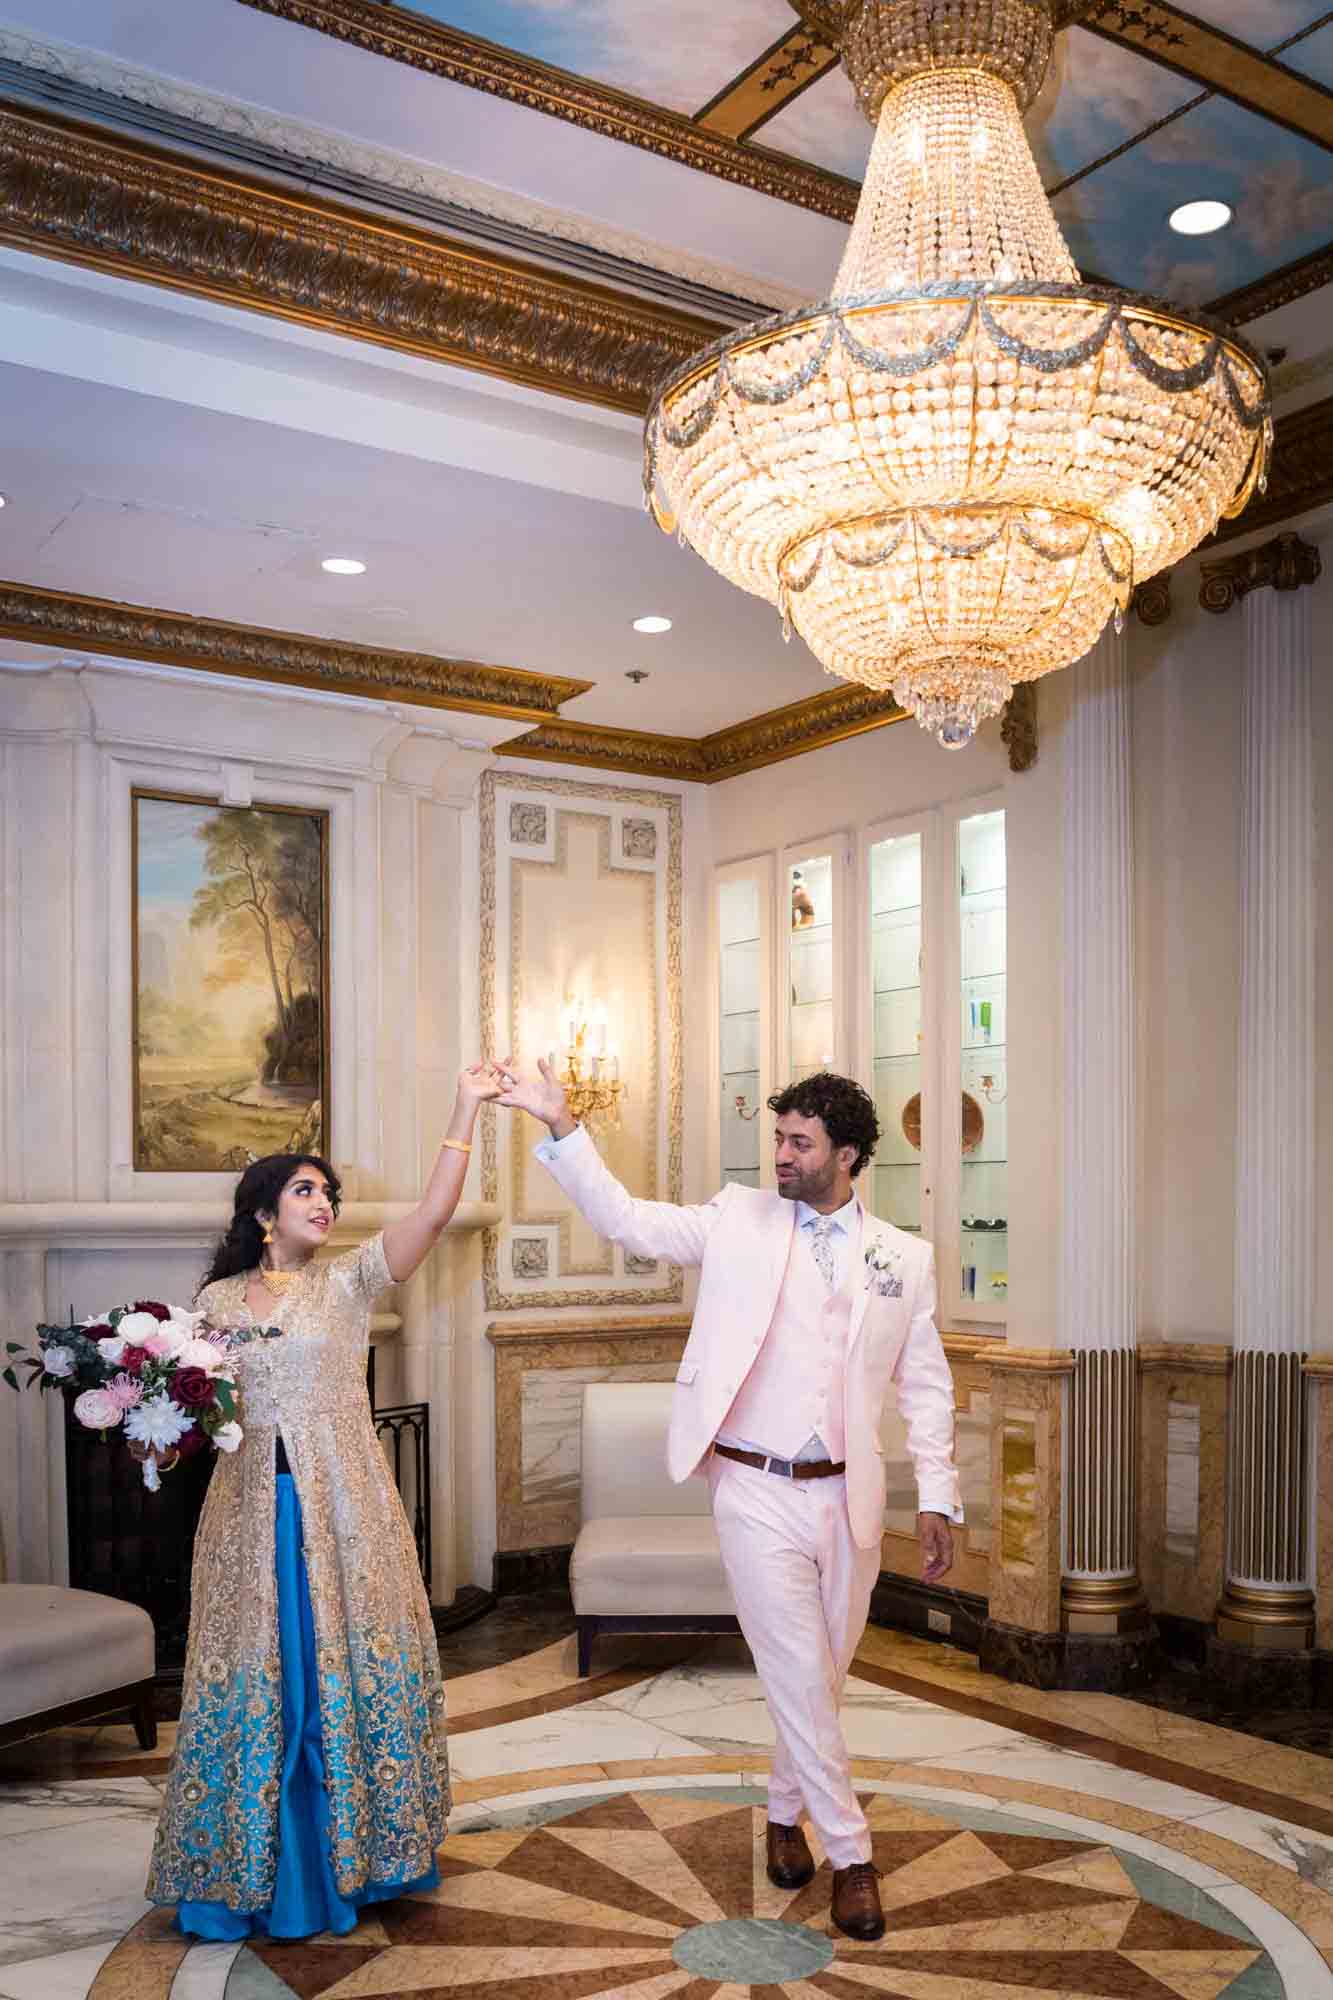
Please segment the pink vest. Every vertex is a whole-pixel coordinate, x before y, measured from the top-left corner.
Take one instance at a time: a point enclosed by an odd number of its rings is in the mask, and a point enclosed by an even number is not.
[[[845,1457],[845,1376],[853,1291],[847,1281],[832,1295],[814,1260],[808,1232],[796,1227],[774,1314],[753,1365],[719,1428],[719,1433],[759,1442],[776,1456],[791,1457],[816,1433],[835,1462]],[[846,1257],[849,1276],[860,1270],[859,1230]]]

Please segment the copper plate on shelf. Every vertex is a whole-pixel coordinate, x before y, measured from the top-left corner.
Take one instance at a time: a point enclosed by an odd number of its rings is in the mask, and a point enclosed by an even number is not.
[[[980,1104],[965,1090],[962,1094],[962,1153],[967,1154],[974,1152],[980,1144],[984,1131],[984,1119]],[[907,1101],[902,1114],[901,1125],[905,1136],[912,1147],[919,1151],[921,1146],[921,1100],[918,1092]]]

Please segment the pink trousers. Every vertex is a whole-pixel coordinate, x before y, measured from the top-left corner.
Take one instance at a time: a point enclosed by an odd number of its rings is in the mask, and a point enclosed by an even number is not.
[[[843,1682],[864,1629],[880,1562],[879,1544],[863,1549],[852,1538],[842,1477],[795,1481],[713,1455],[707,1465],[715,1523],[741,1629],[754,1658],[777,1737],[769,1786],[769,1820],[786,1825],[799,1823],[804,1806],[834,1869],[870,1859],[871,1843],[865,1817],[855,1797],[839,1717]]]

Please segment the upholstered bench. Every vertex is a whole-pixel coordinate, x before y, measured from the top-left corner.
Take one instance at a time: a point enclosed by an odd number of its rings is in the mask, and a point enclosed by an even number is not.
[[[606,1632],[732,1632],[739,1630],[710,1511],[707,1484],[700,1476],[675,1485],[667,1474],[665,1456],[672,1383],[596,1383],[584,1387],[582,1411],[581,1528],[571,1557],[570,1580],[576,1621],[579,1675],[589,1672],[593,1637]]]
[[[141,1608],[106,1595],[54,1585],[0,1583],[0,1746],[61,1726],[129,1715],[142,1749],[155,1748],[157,1737],[153,1703],[154,1633],[151,1619]]]

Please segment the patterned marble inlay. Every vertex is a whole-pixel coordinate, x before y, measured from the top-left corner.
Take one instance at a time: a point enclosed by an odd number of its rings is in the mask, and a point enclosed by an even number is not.
[[[1171,1555],[1190,1561],[1196,1560],[1199,1552],[1200,1496],[1200,1406],[1196,1403],[1169,1401],[1167,1409],[1166,1503],[1166,1546]]]
[[[967,1407],[960,1407],[956,1414],[955,1458],[958,1469],[965,1522],[965,1542],[968,1549],[977,1553],[989,1553],[992,1542],[991,1453],[991,1398],[989,1393],[973,1390]]]
[[[890,1929],[878,1944],[855,1945],[830,1927],[828,1864],[804,1891],[774,1890],[764,1874],[764,1797],[748,1787],[703,1779],[659,1787],[582,1788],[469,1813],[441,1853],[442,1884],[434,1893],[383,1905],[349,1937],[296,1945],[254,1941],[238,1955],[227,1978],[224,2000],[276,2000],[448,1990],[480,2000],[650,2000],[671,1994],[686,2000],[782,2000],[782,1995],[913,1995],[928,2000],[1102,2000],[1241,1999],[1297,2000],[1252,1930],[1207,1889],[1090,1827],[1078,1833],[992,1806],[872,1790],[863,1793]]]
[[[581,1417],[583,1388],[587,1383],[616,1381],[673,1381],[677,1364],[672,1362],[529,1370],[523,1377],[521,1393],[521,1474],[523,1503],[578,1500],[581,1469]]]

